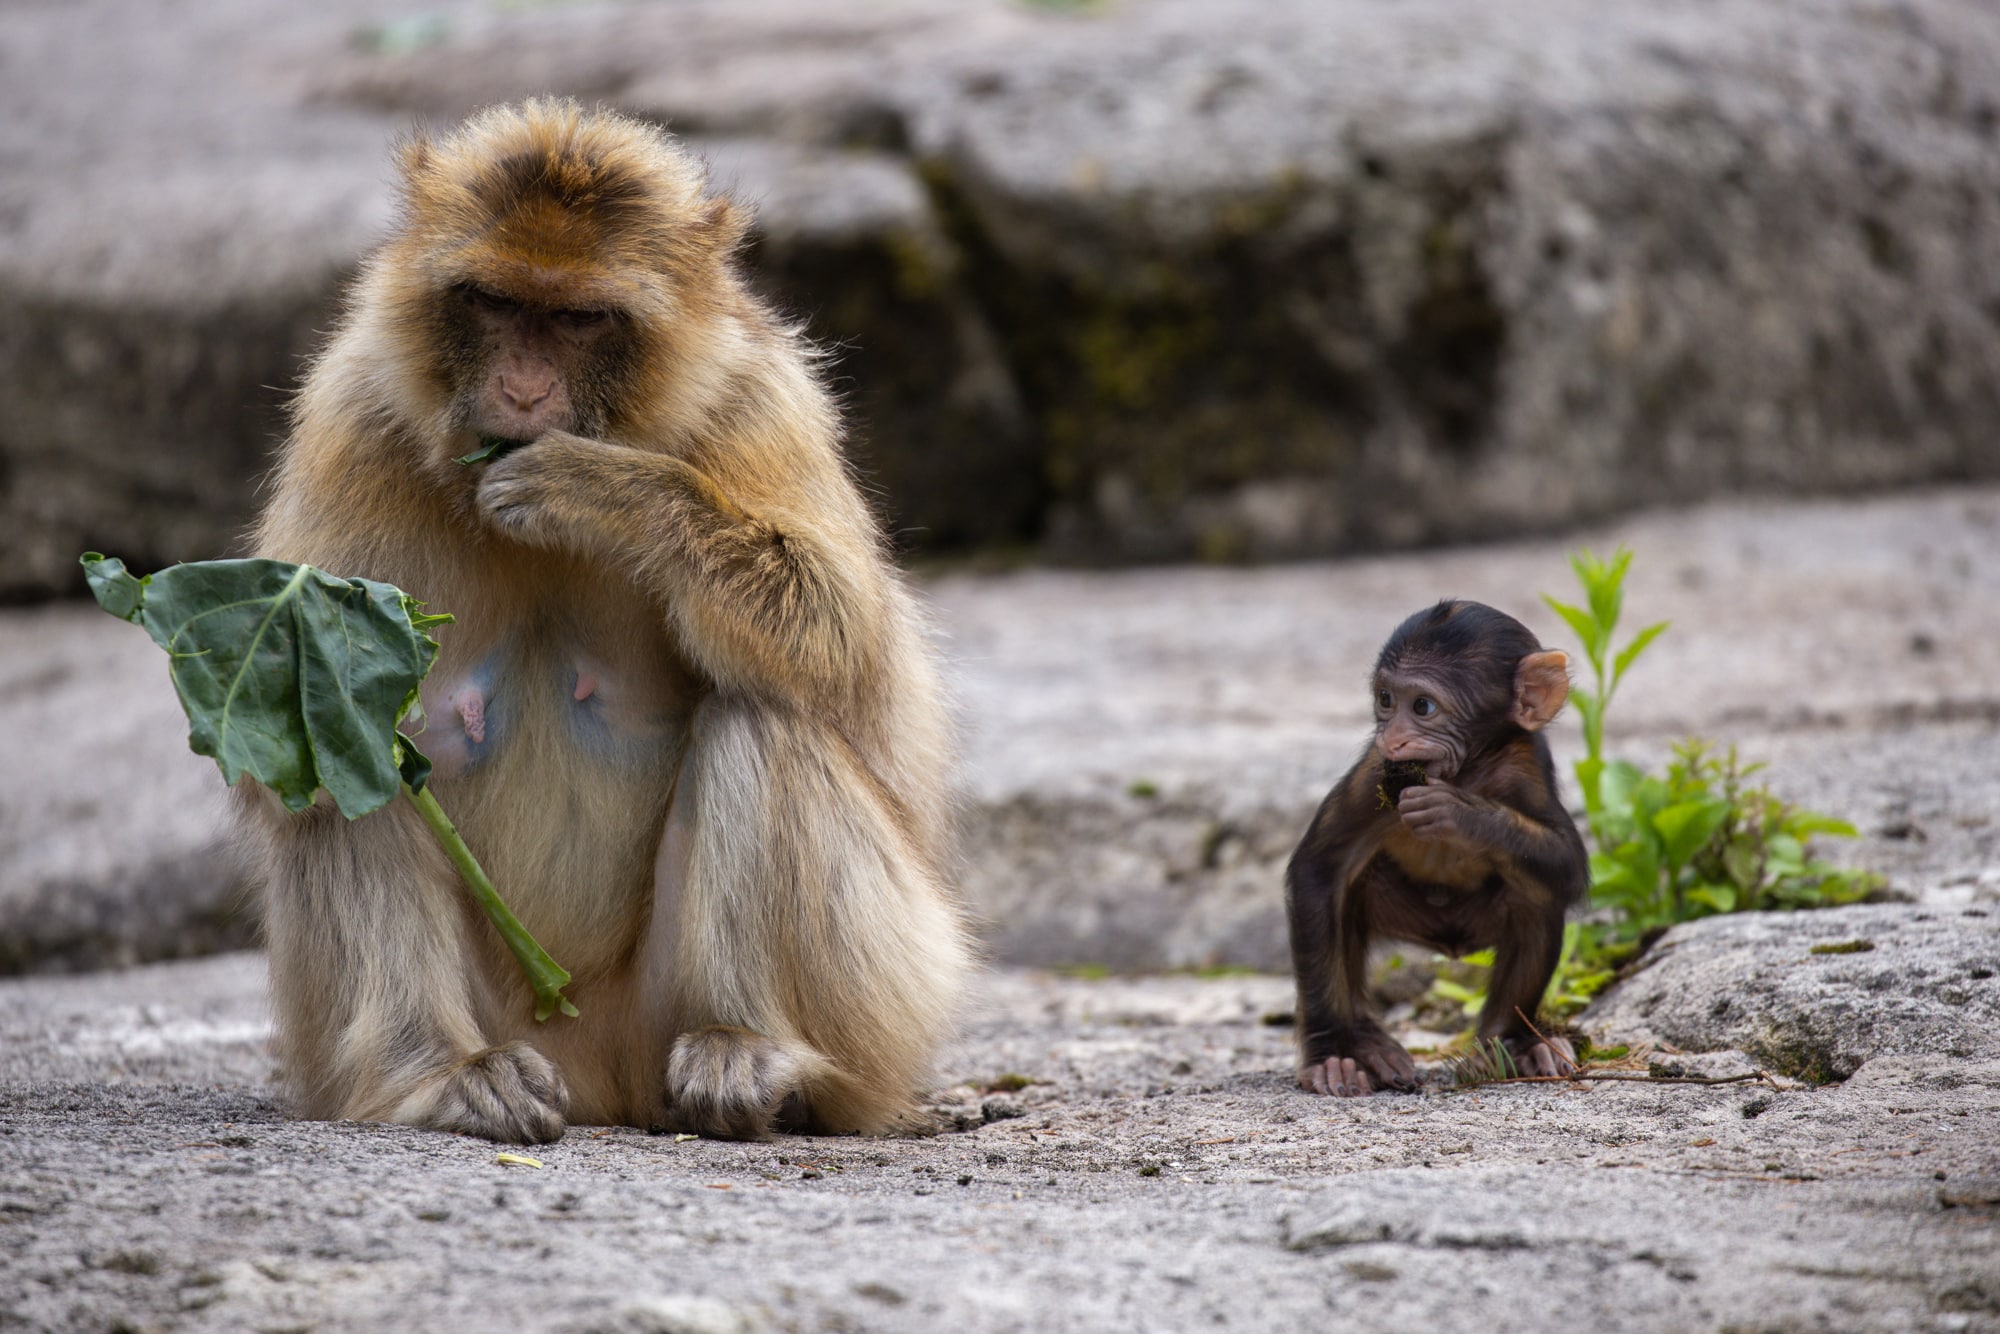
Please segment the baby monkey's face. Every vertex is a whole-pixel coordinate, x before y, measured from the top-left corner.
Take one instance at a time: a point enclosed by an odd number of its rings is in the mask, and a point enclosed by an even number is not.
[[[1462,766],[1468,750],[1461,705],[1447,684],[1426,675],[1386,669],[1377,673],[1373,683],[1377,753],[1390,768],[1388,778],[1395,778],[1392,800],[1404,788],[1433,779],[1449,781]]]

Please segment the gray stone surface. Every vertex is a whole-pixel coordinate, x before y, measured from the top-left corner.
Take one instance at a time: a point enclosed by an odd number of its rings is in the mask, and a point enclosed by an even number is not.
[[[1109,574],[1042,570],[926,578],[965,721],[964,881],[995,957],[1008,963],[1101,965],[1127,970],[1229,965],[1287,967],[1278,888],[1284,863],[1316,802],[1352,759],[1370,725],[1363,679],[1381,640],[1401,617],[1443,595],[1477,597],[1515,612],[1556,645],[1570,641],[1532,592],[1564,589],[1566,542],[1537,540],[1451,551],[1250,570],[1183,568]],[[1824,845],[1830,857],[1883,871],[1896,895],[1946,907],[2000,904],[2000,559],[2000,492],[1985,487],[1862,501],[1716,505],[1624,521],[1579,536],[1601,551],[1632,546],[1626,632],[1657,618],[1676,624],[1628,674],[1609,721],[1612,753],[1655,764],[1689,731],[1738,742],[1784,797],[1857,823],[1862,839]],[[76,966],[188,953],[246,939],[238,887],[213,839],[223,791],[212,765],[191,755],[159,652],[142,635],[85,605],[0,615],[0,729],[17,761],[0,769],[0,968]],[[1568,717],[1554,735],[1565,773],[1581,744]]]
[[[225,788],[213,762],[188,751],[187,726],[168,674],[165,656],[145,634],[86,606],[57,606],[0,613],[0,734],[6,758],[0,766],[0,972],[96,968],[244,946],[252,935],[246,887],[221,836]]]
[[[1555,1],[1504,13],[1470,0],[1377,5],[1300,0],[1149,0],[1069,11],[986,0],[894,0],[839,12],[790,0],[503,7],[458,0],[410,16],[376,0],[286,6],[270,0],[80,0],[11,7],[0,30],[0,385],[12,423],[0,437],[0,597],[76,588],[75,550],[104,544],[143,563],[215,555],[236,540],[290,385],[342,277],[387,214],[386,141],[421,116],[443,121],[486,101],[556,90],[666,118],[712,151],[721,175],[766,209],[756,259],[766,284],[844,354],[864,461],[908,542],[944,547],[1036,538],[1076,559],[1302,554],[1504,534],[1731,490],[1845,490],[2000,473],[1992,432],[2000,363],[1995,227],[2000,224],[2000,12],[1978,1]]]
[[[1728,1077],[1763,1067],[1842,1082],[1448,1086],[1433,1055],[1423,1093],[1334,1103],[1291,1088],[1290,982],[1280,975],[1080,977],[998,967],[939,1065],[931,1137],[720,1143],[580,1127],[513,1167],[489,1144],[393,1127],[293,1122],[275,1092],[262,957],[248,953],[0,985],[0,1328],[729,1330],[1520,1329],[2000,1330],[2000,1068],[1992,966],[2000,917],[2000,767],[1991,671],[2000,632],[2000,495],[1987,488],[1853,502],[1716,506],[1622,522],[1589,538],[1636,548],[1628,615],[1678,623],[1631,675],[1613,715],[1614,748],[1654,759],[1686,728],[1722,731],[1772,759],[1780,790],[1860,822],[1867,835],[1841,855],[1884,870],[1912,902],[1685,927],[1587,1018],[1599,1039],[1637,1044],[1632,1070]],[[929,577],[967,722],[968,883],[1001,958],[1166,967],[1270,957],[1278,867],[1306,808],[1357,747],[1367,719],[1358,688],[1377,640],[1401,614],[1445,592],[1489,598],[1550,629],[1525,590],[1559,585],[1563,543],[1541,542],[1270,569]],[[0,930],[30,941],[49,905],[16,892],[65,858],[90,871],[200,853],[221,793],[211,765],[188,754],[157,649],[92,608],[56,607],[0,615],[0,733],[24,763],[0,771]],[[1873,952],[1813,956],[1811,944],[1866,939]]]
[[[1535,590],[1569,596],[1563,543],[1539,540],[1411,556],[1253,570],[1173,569],[1109,575],[1045,570],[998,578],[946,578],[931,586],[958,670],[969,726],[968,882],[1003,960],[1145,968],[1238,964],[1280,970],[1287,966],[1280,902],[1272,889],[1315,804],[1351,762],[1371,725],[1364,679],[1382,639],[1404,615],[1444,595],[1481,599],[1519,615],[1551,644],[1577,649]],[[1824,844],[1829,856],[1883,870],[1898,895],[1962,904],[2000,900],[2000,600],[2000,495],[1986,489],[1877,500],[1796,505],[1725,504],[1615,523],[1576,537],[1604,554],[1622,542],[1637,553],[1627,587],[1625,635],[1659,618],[1674,625],[1632,669],[1608,715],[1611,753],[1654,764],[1690,732],[1738,743],[1782,796],[1857,823],[1865,837]],[[1581,744],[1571,715],[1553,733],[1564,777]]]
[[[943,1063],[934,1106],[958,1130],[923,1139],[782,1139],[752,1146],[576,1128],[527,1167],[501,1165],[494,1145],[402,1128],[289,1122],[267,1087],[261,959],[240,955],[103,976],[0,980],[0,1318],[10,1329],[260,1329],[868,1330],[1531,1329],[1949,1331],[2000,1327],[1999,1062],[1879,1056],[1840,1086],[1494,1086],[1334,1103],[1288,1087],[1288,1031],[1261,1022],[1288,990],[1273,978],[1078,980],[1002,970]]]
[[[1740,914],[1677,926],[1640,960],[1635,972],[1598,1000],[1589,1013],[1591,1031],[1693,1051],[1741,1050],[1770,1068],[1821,1082],[1848,1077],[1877,1055],[1907,1055],[1936,1068],[2000,1057],[2000,902],[1988,906],[1945,909],[1864,905],[1804,914]]]

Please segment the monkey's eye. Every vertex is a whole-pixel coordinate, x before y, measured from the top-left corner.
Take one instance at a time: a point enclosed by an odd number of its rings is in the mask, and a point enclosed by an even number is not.
[[[511,298],[476,286],[467,285],[459,289],[465,300],[476,308],[495,313],[509,313],[517,310],[521,307],[518,302]]]
[[[610,318],[610,312],[599,309],[564,309],[554,313],[553,318],[558,325],[568,330],[583,330],[595,328],[606,324]]]
[[[1428,697],[1419,696],[1413,703],[1412,710],[1419,717],[1428,717],[1434,715],[1438,710],[1436,703]]]
[[[1378,691],[1376,698],[1377,707],[1386,711],[1393,709],[1393,698],[1391,692],[1385,689]]]

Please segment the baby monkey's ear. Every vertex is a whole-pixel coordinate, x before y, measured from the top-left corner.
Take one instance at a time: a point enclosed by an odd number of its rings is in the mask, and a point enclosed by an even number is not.
[[[1511,715],[1513,721],[1523,729],[1532,732],[1544,727],[1557,715],[1567,698],[1569,691],[1566,654],[1559,650],[1546,650],[1527,655],[1517,664],[1514,683],[1514,702]]]

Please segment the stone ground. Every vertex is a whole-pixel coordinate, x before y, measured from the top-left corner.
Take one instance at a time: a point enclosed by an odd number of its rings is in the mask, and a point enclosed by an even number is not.
[[[1509,1086],[1338,1103],[1297,1093],[1285,1078],[1289,1032],[1262,1022],[1289,990],[1276,978],[1075,980],[1009,969],[990,979],[984,1007],[946,1058],[942,1104],[970,1128],[929,1138],[731,1144],[581,1128],[534,1154],[541,1168],[502,1165],[492,1144],[400,1128],[286,1121],[266,1081],[260,957],[240,954],[113,975],[0,983],[0,1231],[10,1260],[0,1275],[0,1327],[34,1329],[1038,1330],[1536,1328],[1554,1319],[1582,1329],[1948,1330],[2000,1328],[2000,1062],[1872,1061],[1841,1086]]]
[[[2000,493],[1989,488],[1655,515],[1570,539],[1637,549],[1628,617],[1677,620],[1612,710],[1614,751],[1653,758],[1688,728],[1740,740],[1787,795],[1856,820],[1865,836],[1837,854],[1886,872],[1896,901],[1786,918],[1719,919],[1676,931],[1585,1018],[1594,1037],[1649,1042],[1634,1071],[1812,1070],[1839,1083],[1488,1085],[1354,1101],[1313,1100],[1289,1086],[1288,982],[1271,974],[1086,976],[1016,966],[1025,960],[1179,969],[1272,951],[1277,865],[1311,802],[1360,744],[1366,659],[1396,617],[1445,592],[1488,598],[1554,635],[1531,590],[1560,588],[1563,543],[1545,541],[1322,565],[1128,574],[928,572],[968,720],[968,883],[1001,960],[940,1069],[934,1137],[719,1143],[577,1127],[532,1167],[501,1164],[493,1145],[406,1129],[287,1121],[271,1084],[260,956],[249,953],[0,984],[0,1329],[1046,1330],[1252,1328],[2000,1330]],[[200,824],[214,795],[198,765],[171,766],[177,723],[144,637],[84,608],[56,607],[0,617],[0,726],[14,762],[0,779],[0,919],[17,946],[64,882],[108,915],[145,904],[144,831]],[[1815,955],[1811,945],[1859,941],[1867,951]],[[198,827],[181,833],[187,859],[209,845]]]

